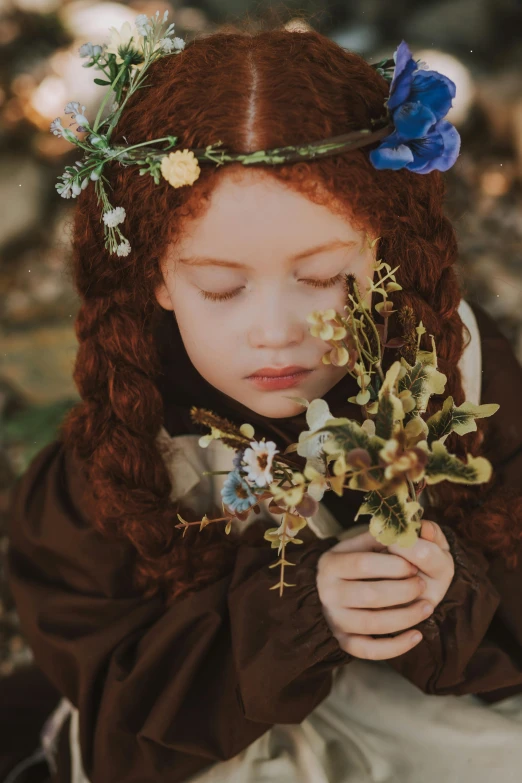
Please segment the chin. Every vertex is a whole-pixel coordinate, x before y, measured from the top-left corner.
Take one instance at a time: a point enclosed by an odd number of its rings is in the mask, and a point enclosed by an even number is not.
[[[247,404],[249,408],[259,414],[267,417],[276,419],[283,418],[287,418],[295,416],[306,411],[304,406],[289,400],[274,397],[272,400],[267,400],[254,405],[252,400]]]

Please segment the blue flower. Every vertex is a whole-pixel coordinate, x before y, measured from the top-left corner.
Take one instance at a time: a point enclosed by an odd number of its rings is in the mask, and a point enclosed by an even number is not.
[[[452,104],[456,91],[455,83],[447,77],[435,71],[420,69],[404,39],[394,53],[395,67],[387,105],[395,130],[384,139],[378,148],[370,152],[370,160],[376,169],[395,169],[406,168],[417,173],[428,173],[435,169],[445,171],[455,163],[460,150],[460,135],[453,125],[444,119]]]
[[[239,449],[234,457],[233,462],[234,467],[239,470],[241,468],[241,464],[244,454],[244,449]]]
[[[232,470],[228,475],[221,491],[221,496],[225,504],[233,510],[242,512],[253,506],[257,502],[257,498],[251,491],[249,486],[236,470]]]

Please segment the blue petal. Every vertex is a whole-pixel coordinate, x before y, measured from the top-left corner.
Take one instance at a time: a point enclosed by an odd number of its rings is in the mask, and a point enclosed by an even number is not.
[[[438,121],[447,114],[452,105],[452,100],[455,96],[456,92],[456,87],[454,82],[446,76],[435,71],[419,70],[414,75],[412,82],[411,89],[410,100],[415,101],[419,101],[425,106],[431,109],[436,116]]]
[[[390,86],[389,96],[386,103],[387,107],[391,111],[399,106],[406,101],[410,93],[411,86],[413,79],[413,73],[417,68],[417,64],[411,57],[411,53],[404,41],[406,49],[404,52],[399,52],[397,63]],[[405,62],[406,50],[410,59]]]
[[[428,161],[424,166],[415,169],[416,173],[428,173],[434,170],[446,171],[455,163],[458,157],[460,149],[461,141],[460,135],[454,126],[446,120],[440,120],[435,127],[443,141],[444,147],[442,154]]]
[[[413,161],[408,165],[408,169],[416,172],[420,169],[425,168],[428,163],[430,163],[440,157],[444,149],[444,142],[440,133],[432,133],[420,139],[410,140],[408,143],[413,156]]]
[[[418,139],[426,135],[431,127],[436,123],[437,119],[430,108],[418,101],[414,103],[408,101],[401,106],[393,113],[392,120],[398,134],[403,140]]]
[[[411,151],[407,145],[403,144],[401,139],[393,132],[383,141],[379,147],[371,151],[369,155],[369,159],[376,169],[390,169],[397,170],[403,168],[414,159]]]
[[[406,42],[403,39],[393,54],[393,59],[395,63],[394,71],[390,87],[390,92],[392,92],[398,79],[402,76],[403,72],[412,59],[412,54]]]

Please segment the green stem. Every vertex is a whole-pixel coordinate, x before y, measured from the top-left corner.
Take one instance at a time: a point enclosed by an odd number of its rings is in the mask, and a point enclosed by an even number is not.
[[[143,80],[150,64],[146,62],[141,69],[138,76],[134,78],[131,75],[131,82],[126,96],[123,102],[116,112],[110,123],[105,135],[108,140],[121,115],[126,103],[135,90]]]
[[[99,108],[95,121],[93,128],[93,133],[96,133],[99,126],[99,121],[103,112],[104,107],[108,100],[114,90],[115,86],[120,79],[126,72],[127,60],[125,60],[121,67],[119,72],[115,79],[112,83],[103,100]]]

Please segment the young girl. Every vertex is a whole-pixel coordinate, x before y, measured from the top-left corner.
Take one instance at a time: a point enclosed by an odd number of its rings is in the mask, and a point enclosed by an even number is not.
[[[116,253],[106,252],[99,204],[92,186],[80,193],[74,228],[74,276],[82,303],[77,320],[79,347],[74,376],[83,401],[70,414],[58,438],[41,451],[16,486],[10,513],[9,579],[21,621],[39,667],[64,696],[41,735],[56,783],[133,783],[254,781],[355,783],[519,780],[522,758],[521,472],[522,466],[522,372],[506,340],[484,313],[462,301],[455,270],[458,249],[454,230],[443,212],[443,169],[376,168],[369,156],[375,142],[334,155],[261,168],[236,164],[203,168],[191,184],[178,188],[113,163],[105,168],[112,203],[124,207],[126,238]],[[304,409],[290,397],[325,398],[334,416],[360,417],[360,407],[346,401],[355,391],[346,369],[320,363],[326,344],[310,334],[306,317],[312,310],[344,307],[343,274],[354,273],[363,287],[376,258],[395,266],[402,289],[392,296],[397,309],[409,308],[436,339],[440,370],[447,375],[446,397],[501,404],[498,413],[472,433],[449,445],[488,456],[495,475],[486,487],[438,486],[425,509],[421,537],[412,549],[380,546],[354,518],[362,496],[358,492],[326,493],[299,546],[287,549],[293,586],[275,592],[274,553],[262,536],[274,519],[265,506],[225,534],[222,522],[180,531],[177,514],[190,521],[221,516],[222,475],[205,475],[205,471],[231,470],[233,453],[216,439],[204,450],[198,440],[208,430],[192,422],[191,407],[205,407],[237,424],[251,423],[257,439],[273,440],[281,451],[307,428]],[[369,63],[318,33],[277,31],[218,33],[192,41],[177,56],[160,58],[150,67],[147,89],[136,91],[119,118],[113,141],[130,145],[176,133],[180,147],[201,149],[220,140],[227,150],[248,152],[309,143],[366,127],[381,115],[390,85]],[[282,370],[293,377],[280,388],[266,376]]]

